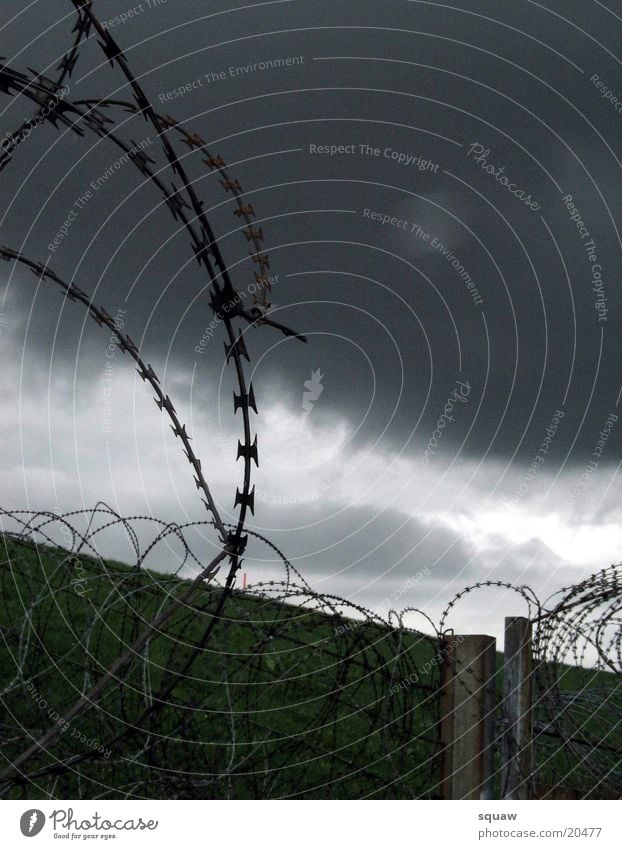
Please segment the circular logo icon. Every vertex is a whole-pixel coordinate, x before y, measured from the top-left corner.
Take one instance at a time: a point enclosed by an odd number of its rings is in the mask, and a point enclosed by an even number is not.
[[[41,810],[35,809],[31,809],[23,813],[20,820],[20,828],[23,835],[27,837],[34,837],[40,833],[45,823],[45,816]]]

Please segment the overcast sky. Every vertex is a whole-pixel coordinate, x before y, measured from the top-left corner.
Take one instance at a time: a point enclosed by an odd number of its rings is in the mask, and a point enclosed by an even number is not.
[[[450,4],[412,0],[279,0],[262,3],[98,0],[95,4],[156,107],[197,131],[227,163],[255,210],[270,258],[275,318],[309,335],[307,346],[265,327],[245,334],[260,414],[255,527],[283,549],[313,585],[386,613],[391,595],[436,617],[454,592],[473,581],[491,578],[531,584],[541,597],[617,560],[622,540],[619,469],[622,429],[620,324],[622,67],[618,57],[622,15],[619,4],[582,0],[457,0]],[[106,501],[122,512],[182,521],[204,518],[201,503],[178,445],[131,366],[118,352],[105,378],[109,334],[24,269],[2,264],[2,502],[5,507],[68,510]],[[50,265],[116,315],[159,373],[191,433],[221,509],[230,516],[241,470],[234,462],[239,423],[231,417],[232,372],[223,363],[222,326],[201,346],[211,319],[208,282],[154,187],[126,164],[94,191],[51,256]],[[2,173],[1,241],[42,262],[76,202],[121,156],[107,141],[44,125],[35,129]],[[0,52],[12,67],[50,73],[66,49],[76,16],[69,0],[2,1]],[[239,289],[253,282],[253,265],[230,199],[194,153],[185,159]],[[81,52],[68,97],[130,97],[120,71],[108,65],[92,36]],[[478,596],[449,623],[497,633],[505,615],[524,612],[518,598]],[[168,183],[173,181],[150,125],[118,109],[119,133],[145,145]],[[2,138],[33,113],[30,101],[2,96]],[[276,574],[269,551],[252,544],[244,567],[251,582]],[[123,556],[123,541],[109,538],[107,553]],[[166,569],[175,552],[162,551],[157,565]],[[274,58],[289,60],[284,67],[260,67]]]

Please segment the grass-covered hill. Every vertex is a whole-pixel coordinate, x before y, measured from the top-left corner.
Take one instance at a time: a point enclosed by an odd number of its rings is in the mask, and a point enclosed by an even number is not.
[[[0,535],[0,731],[4,768],[52,728],[61,734],[0,787],[4,798],[364,798],[439,798],[440,769],[438,732],[439,684],[438,644],[429,637],[377,621],[346,617],[338,601],[318,597],[301,587],[265,586],[261,593],[236,591],[221,608],[222,588],[203,584],[189,603],[174,604],[188,590],[188,580],[68,551]],[[543,674],[536,717],[539,792],[573,796],[611,797],[622,778],[622,725],[616,717],[621,683],[615,675],[557,666]],[[67,710],[96,683],[115,660],[129,651],[129,659],[95,703],[69,723],[63,722]],[[147,624],[173,605],[174,615],[137,653],[129,650]],[[549,711],[553,702],[570,736],[560,740]],[[502,674],[497,674],[497,694],[502,697]]]
[[[294,604],[250,592],[235,592],[214,623],[220,588],[201,587],[190,604],[180,605],[162,633],[155,634],[96,703],[66,727],[62,722],[63,713],[98,680],[107,667],[129,647],[147,624],[189,586],[186,580],[129,566],[2,537],[0,617],[0,685],[4,694],[0,717],[4,757],[10,762],[51,727],[63,726],[61,738],[27,764],[28,785],[12,787],[9,796],[76,798],[136,796],[162,798],[408,798],[438,795],[438,760],[436,756],[437,668],[434,642],[420,635],[343,617],[334,606],[292,592]],[[74,758],[69,769],[55,771],[59,762]]]

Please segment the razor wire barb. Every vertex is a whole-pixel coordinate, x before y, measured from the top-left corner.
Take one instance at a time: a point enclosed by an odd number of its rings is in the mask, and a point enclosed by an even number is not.
[[[29,770],[6,775],[1,792],[13,798],[37,788],[44,795],[68,793],[78,778],[87,795],[97,797],[119,792],[129,797],[216,798],[332,797],[435,798],[439,793],[438,700],[442,645],[452,632],[448,619],[429,636],[406,626],[407,610],[380,616],[339,596],[315,592],[285,556],[271,547],[283,570],[283,578],[253,582],[246,592],[233,591],[215,616],[223,595],[213,582],[200,581],[194,595],[173,606],[189,585],[188,575],[200,575],[203,564],[188,537],[211,524],[204,520],[176,526],[145,516],[121,517],[104,504],[94,510],[64,514],[3,511],[8,568],[2,569],[2,598],[11,616],[3,615],[2,641],[12,660],[13,675],[5,683],[1,698],[7,714],[34,730],[48,720],[40,701],[50,699],[59,717],[68,718],[63,703],[72,704],[100,675],[111,634],[127,642],[143,623],[153,621],[152,610],[177,609],[132,656],[100,700],[91,702],[82,719],[83,737],[96,736],[98,749],[84,748],[63,732],[48,751],[40,750]],[[610,798],[620,791],[620,748],[615,707],[620,702],[619,674],[611,675],[617,652],[611,648],[612,633],[604,634],[602,610],[612,629],[609,605],[619,608],[620,567],[611,567],[539,604],[527,588],[516,588],[528,608],[534,628],[534,700],[538,787]],[[98,538],[114,527],[123,527],[135,556],[130,568],[105,562],[99,554]],[[167,557],[175,550],[176,574],[152,573],[146,565],[149,556],[161,565],[164,548]],[[463,602],[474,592],[515,590],[510,583],[483,582],[458,595]],[[6,739],[5,755],[15,763],[24,744],[21,736]],[[595,651],[596,634],[601,641],[602,660],[587,666],[585,639]],[[64,633],[72,637],[57,656],[48,649]],[[214,649],[203,644],[205,621],[215,630]],[[83,595],[76,592],[76,567],[86,572]],[[142,533],[148,544],[139,544],[140,526],[155,527],[154,535]],[[265,537],[248,531],[255,544],[273,546]],[[569,653],[585,665],[568,670]],[[59,531],[71,544],[58,547]]]
[[[103,28],[92,12],[90,3],[75,3],[79,18],[75,43],[60,65],[61,75],[57,82],[38,75],[31,78],[4,65],[0,70],[0,87],[6,94],[23,94],[39,104],[47,98],[48,113],[45,118],[55,125],[60,117],[73,130],[77,124],[68,120],[67,113],[82,119],[87,128],[119,145],[144,176],[155,183],[175,221],[179,218],[190,236],[192,248],[199,264],[207,270],[212,290],[210,305],[216,315],[224,322],[228,341],[225,345],[226,359],[234,363],[239,393],[234,395],[234,412],[242,411],[244,439],[238,446],[238,458],[244,461],[243,489],[236,491],[235,506],[240,508],[237,526],[228,536],[235,538],[240,554],[244,547],[243,530],[247,512],[254,512],[254,489],[250,489],[252,461],[258,464],[257,439],[252,440],[249,410],[257,410],[252,384],[246,385],[242,357],[250,361],[242,333],[236,334],[233,324],[234,317],[242,317],[250,324],[269,324],[286,334],[306,341],[305,337],[267,317],[267,293],[271,285],[265,271],[269,268],[269,257],[260,250],[264,232],[252,226],[253,207],[245,202],[240,184],[229,176],[222,158],[209,152],[203,139],[179,126],[174,117],[157,115],[129,69],[126,60],[107,29]],[[261,294],[253,310],[244,310],[239,294],[234,290],[223,257],[200,200],[166,134],[170,128],[176,128],[189,148],[199,148],[207,157],[204,161],[210,169],[218,169],[224,189],[233,193],[237,206],[234,214],[245,221],[244,234],[255,250],[250,255],[261,271],[255,273]],[[158,389],[159,381],[150,365],[146,366],[138,356],[138,350],[130,337],[123,338],[105,308],[96,309],[81,289],[74,284],[66,284],[43,264],[29,260],[18,251],[3,247],[0,257],[26,264],[43,279],[49,279],[60,285],[68,298],[86,303],[95,322],[110,328],[123,352],[127,351],[139,362],[139,373],[156,391],[156,403],[171,416],[174,435],[182,440],[184,451],[194,470],[196,484],[205,496],[205,503],[224,542],[223,528],[198,460],[190,447],[190,438],[178,419],[171,400]],[[102,38],[99,44],[112,65],[118,64],[133,89],[135,103],[109,100],[84,101],[78,104],[57,97],[58,90],[66,75],[70,78],[76,63],[79,40],[89,35],[92,25]],[[169,191],[163,181],[149,166],[156,163],[142,151],[130,146],[106,126],[116,122],[99,110],[117,105],[134,114],[141,114],[154,125],[170,167],[183,183],[183,191],[173,184]],[[193,211],[199,230],[186,214],[186,210]],[[11,155],[5,152],[2,165],[6,164]]]
[[[119,145],[139,170],[163,192],[164,201],[175,219],[179,218],[191,237],[191,244],[199,265],[207,270],[212,292],[210,306],[224,323],[228,341],[225,345],[226,359],[234,364],[239,392],[234,394],[234,412],[242,411],[244,439],[238,443],[238,459],[244,460],[243,486],[236,491],[235,508],[239,507],[237,525],[226,531],[185,427],[179,419],[172,401],[160,388],[160,382],[151,364],[145,363],[131,337],[122,335],[106,309],[96,307],[83,290],[74,283],[67,284],[45,264],[28,259],[22,252],[7,247],[0,249],[1,258],[28,266],[43,281],[51,281],[59,286],[69,300],[81,302],[88,308],[89,314],[99,325],[108,327],[122,352],[127,353],[135,360],[140,377],[154,389],[157,406],[169,416],[174,435],[181,440],[186,457],[193,468],[196,486],[204,496],[204,502],[224,547],[211,563],[199,574],[184,601],[191,596],[195,585],[212,578],[226,557],[232,561],[219,608],[230,589],[248,538],[243,533],[248,511],[254,512],[254,491],[251,487],[251,466],[258,463],[257,439],[251,440],[250,410],[257,410],[252,384],[247,385],[241,358],[249,359],[241,330],[237,335],[232,319],[242,317],[250,324],[272,324],[287,335],[305,338],[267,317],[266,312],[269,281],[264,272],[269,266],[269,259],[260,249],[263,232],[251,226],[252,206],[244,203],[240,182],[229,178],[222,159],[210,154],[199,137],[180,128],[182,139],[190,147],[199,147],[207,156],[206,165],[219,171],[223,188],[233,193],[237,203],[236,215],[246,222],[245,236],[253,245],[252,261],[261,269],[256,275],[262,294],[255,309],[249,311],[242,309],[240,296],[235,292],[223,257],[203,207],[166,133],[178,124],[171,116],[162,117],[155,112],[128,66],[122,52],[94,15],[90,3],[74,3],[78,14],[73,46],[60,63],[57,81],[33,71],[30,77],[3,64],[0,69],[0,90],[7,94],[24,95],[40,107],[34,121],[47,120],[55,126],[60,122],[82,135],[85,131],[76,124],[81,118],[86,128]],[[135,103],[104,101],[75,105],[70,102],[61,88],[65,77],[70,78],[77,62],[80,40],[89,35],[92,27],[101,37],[99,44],[112,65],[120,68],[131,86]],[[155,128],[170,168],[183,184],[181,189],[173,184],[171,192],[149,166],[156,162],[129,145],[106,126],[115,122],[99,110],[117,105],[135,114],[142,114]],[[93,698],[98,697],[111,679],[148,640],[150,636],[173,614],[166,610],[145,628],[128,652],[116,659],[97,684],[68,711],[65,719],[78,715]],[[58,738],[59,730],[51,730],[22,756],[14,766],[19,766],[40,748]],[[11,153],[26,136],[25,130],[32,122],[26,121],[17,132],[17,143],[2,151],[1,168],[11,160]],[[203,637],[205,643],[212,629],[208,627]],[[184,210],[193,212],[195,225]]]
[[[475,592],[498,589],[517,594],[522,600],[533,629],[532,648],[534,670],[532,680],[533,733],[536,756],[536,773],[530,779],[538,798],[620,798],[622,792],[622,661],[622,566],[614,564],[572,585],[564,587],[541,602],[530,588],[496,580],[480,581],[461,590],[450,601],[441,615],[439,631],[446,634],[449,629],[449,619],[458,605]],[[502,716],[498,728],[500,735],[505,733]]]
[[[81,725],[98,736],[98,748],[77,751],[66,733],[55,740],[54,755],[42,748],[29,771],[11,771],[1,786],[5,796],[52,786],[61,794],[79,774],[89,793],[103,797],[109,788],[121,789],[131,773],[137,789],[133,795],[149,797],[165,791],[176,798],[241,796],[253,798],[342,793],[345,785],[352,796],[383,792],[399,798],[433,793],[435,766],[434,687],[411,688],[395,699],[390,690],[395,681],[417,676],[418,661],[412,650],[432,658],[434,639],[405,629],[400,637],[381,617],[338,596],[317,594],[266,538],[249,531],[258,544],[270,546],[284,569],[283,579],[256,582],[248,592],[231,592],[220,615],[211,614],[223,597],[213,582],[199,582],[195,595],[152,635],[97,704],[91,703]],[[209,525],[206,521],[171,526],[146,516],[120,517],[102,504],[95,511],[63,514],[4,511],[3,525],[15,528],[4,536],[9,567],[2,570],[2,599],[14,598],[17,582],[22,603],[1,636],[14,661],[14,675],[5,685],[1,699],[9,715],[24,710],[24,693],[38,696],[25,699],[30,729],[48,719],[36,706],[58,677],[62,680],[62,699],[69,704],[86,686],[82,676],[105,653],[111,630],[118,635],[151,618],[144,612],[189,585],[174,575],[148,572],[144,560],[172,539],[182,551],[175,559],[193,572],[202,568],[187,536]],[[124,528],[133,542],[142,523],[155,526],[157,532],[143,551],[136,542],[134,568],[115,567],[98,557],[98,536],[116,525]],[[75,647],[58,657],[40,649],[64,631],[74,634]],[[202,619],[216,624],[218,651],[194,653],[202,638]],[[58,546],[59,529],[71,527],[71,549],[85,554],[74,562],[69,548]],[[88,593],[75,594],[75,562],[87,573]],[[4,752],[14,764],[21,741],[16,739]],[[41,574],[33,562],[27,569],[22,559],[40,557]],[[65,721],[71,715],[55,703]],[[152,706],[165,703],[162,711],[151,711]]]
[[[252,383],[246,381],[243,360],[251,361],[238,320],[255,327],[268,326],[306,342],[304,336],[274,320],[270,311],[270,259],[254,209],[222,157],[173,116],[159,114],[146,97],[121,48],[94,15],[92,0],[71,0],[77,16],[69,49],[60,57],[56,78],[0,64],[0,92],[35,104],[35,117],[23,122],[0,152],[0,171],[10,165],[32,126],[45,121],[81,138],[90,133],[121,150],[160,197],[176,225],[188,234],[192,253],[209,284],[211,309],[225,325],[225,357],[235,368],[234,413],[241,412],[243,433],[236,458],[243,460],[243,480],[235,495],[236,522],[224,523],[186,429],[152,366],[129,335],[122,334],[110,314],[81,288],[12,246],[0,248],[0,258],[29,268],[39,280],[56,286],[68,300],[81,303],[95,323],[111,331],[121,352],[128,354],[180,441],[209,518],[181,525],[145,516],[122,517],[106,505],[66,514],[0,509],[6,558],[0,573],[2,616],[0,638],[9,673],[0,693],[4,713],[0,721],[6,767],[0,778],[0,793],[5,796],[75,797],[77,788],[84,797],[213,798],[436,798],[439,793],[438,699],[443,646],[455,606],[488,589],[517,593],[534,627],[536,738],[540,779],[551,789],[562,771],[577,793],[622,794],[619,729],[612,706],[620,706],[619,678],[622,671],[620,567],[613,566],[541,603],[529,588],[498,581],[483,581],[456,594],[436,624],[425,612],[411,607],[382,616],[333,594],[317,593],[272,541],[245,526],[255,504],[250,472],[259,455],[249,413],[258,411]],[[250,310],[234,287],[221,247],[185,165],[198,159],[230,202],[251,263],[258,293]],[[131,88],[133,100],[68,97],[81,49],[91,36]],[[268,547],[283,572],[277,579],[252,582],[246,594],[235,591],[235,576],[250,541]],[[153,127],[166,162],[162,167],[122,133],[127,120],[141,116]],[[98,539],[120,528],[131,547],[129,567],[103,560]],[[218,532],[220,548],[210,563],[196,552],[188,537],[212,528]],[[163,551],[178,565],[167,573],[151,571],[145,564]],[[422,617],[431,636],[406,625],[416,617]],[[145,546],[141,546],[139,529],[156,528]],[[225,559],[231,564],[222,585],[217,577]]]

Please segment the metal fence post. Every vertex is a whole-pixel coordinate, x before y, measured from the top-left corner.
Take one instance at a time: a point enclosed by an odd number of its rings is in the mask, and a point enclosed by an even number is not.
[[[441,697],[440,701],[441,775],[441,794],[444,799],[493,799],[495,720],[495,702],[496,641],[494,637],[486,635],[462,635],[443,638],[441,642]]]
[[[503,716],[505,724],[502,747],[502,797],[506,799],[524,799],[533,798],[532,790],[533,766],[533,666],[531,646],[531,623],[529,619],[521,617],[506,617],[505,623],[504,670],[504,689]]]

